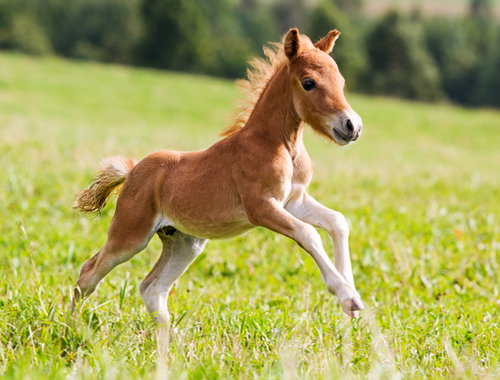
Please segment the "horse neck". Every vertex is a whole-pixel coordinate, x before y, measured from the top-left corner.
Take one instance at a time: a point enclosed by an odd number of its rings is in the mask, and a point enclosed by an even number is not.
[[[278,148],[284,146],[293,157],[302,146],[303,122],[295,110],[293,100],[287,65],[286,64],[279,68],[270,80],[257,102],[243,131],[255,137],[259,138],[271,148]]]

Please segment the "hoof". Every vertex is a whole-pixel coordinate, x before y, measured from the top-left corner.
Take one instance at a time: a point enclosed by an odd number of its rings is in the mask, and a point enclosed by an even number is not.
[[[348,315],[353,318],[359,318],[359,310],[364,310],[364,306],[361,300],[362,299],[355,297],[357,298],[349,299],[345,300],[341,305],[344,312]]]

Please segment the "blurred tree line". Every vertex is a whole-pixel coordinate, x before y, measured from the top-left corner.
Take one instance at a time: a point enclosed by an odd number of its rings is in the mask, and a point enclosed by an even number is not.
[[[350,90],[428,101],[447,99],[462,104],[500,107],[500,29],[498,21],[492,17],[491,0],[471,0],[469,15],[460,19],[423,15],[417,10],[408,15],[393,11],[379,18],[367,18],[363,13],[363,0],[77,0],[0,0],[0,49],[12,49],[35,55],[55,54],[80,59],[86,59],[208,74],[232,78],[244,75],[248,58],[261,54],[263,45],[270,41],[276,41],[291,27],[297,27],[315,41],[335,27],[343,33],[332,53],[346,79]]]

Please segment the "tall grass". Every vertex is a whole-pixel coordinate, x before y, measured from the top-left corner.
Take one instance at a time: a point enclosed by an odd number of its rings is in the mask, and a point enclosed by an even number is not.
[[[137,287],[160,253],[160,241],[154,240],[145,251],[113,271],[73,319],[68,318],[69,295],[82,263],[103,245],[114,206],[108,205],[99,221],[72,212],[71,195],[88,184],[100,159],[117,153],[139,159],[157,149],[195,150],[207,147],[218,139],[217,133],[227,125],[236,93],[231,83],[208,78],[74,62],[0,54],[0,377],[8,379],[235,379],[319,379],[328,378],[369,379],[498,378],[500,374],[499,283],[500,244],[499,217],[500,112],[489,110],[472,110],[350,95],[347,99],[364,120],[364,136],[354,145],[342,149],[308,133],[305,141],[317,169],[309,192],[324,204],[344,213],[351,227],[350,246],[356,284],[367,308],[358,321],[344,316],[336,300],[327,293],[315,263],[294,242],[260,228],[233,240],[213,241],[174,287],[170,299],[173,335],[155,327],[142,302]],[[323,242],[331,254],[334,247],[323,232]]]

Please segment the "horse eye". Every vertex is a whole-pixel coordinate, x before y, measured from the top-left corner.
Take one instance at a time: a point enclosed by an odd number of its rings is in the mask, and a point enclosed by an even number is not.
[[[307,79],[303,79],[301,83],[302,86],[305,91],[311,91],[316,87],[316,83],[313,79],[309,78],[305,78]]]

